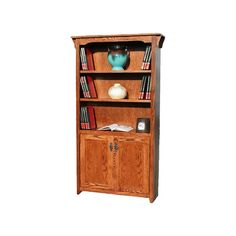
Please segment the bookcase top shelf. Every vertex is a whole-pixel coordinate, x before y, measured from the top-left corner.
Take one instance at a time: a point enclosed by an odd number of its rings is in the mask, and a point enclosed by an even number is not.
[[[83,102],[113,102],[120,103],[118,102],[127,103],[151,103],[151,100],[147,100],[131,99],[117,99],[103,98],[105,99],[101,98],[97,99],[91,98],[80,98],[80,101]]]
[[[147,74],[151,73],[151,70],[125,70],[115,71],[117,70],[111,71],[100,71],[84,70],[80,70],[80,74]]]

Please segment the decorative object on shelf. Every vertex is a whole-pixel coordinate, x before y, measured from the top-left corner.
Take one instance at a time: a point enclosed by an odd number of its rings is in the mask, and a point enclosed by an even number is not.
[[[108,95],[113,99],[123,99],[127,96],[127,92],[126,88],[125,88],[118,83],[116,83],[111,87],[110,87],[108,91]]]
[[[129,53],[126,46],[125,46],[121,44],[117,44],[110,46],[108,49],[108,60],[109,62],[112,66],[112,70],[124,70],[124,68],[123,68],[126,64],[128,60]]]
[[[137,118],[137,121],[136,132],[141,133],[150,133],[150,119],[148,118]]]

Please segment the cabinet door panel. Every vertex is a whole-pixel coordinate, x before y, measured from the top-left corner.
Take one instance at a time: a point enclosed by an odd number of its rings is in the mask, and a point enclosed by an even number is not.
[[[118,144],[119,146],[118,163],[119,161],[118,170],[118,183],[119,191],[123,192],[138,193],[149,193],[149,138],[119,138]]]
[[[80,169],[81,183],[81,187],[88,187],[91,189],[113,189],[113,185],[112,172],[112,162],[110,157],[109,144],[109,137],[104,136],[86,135],[81,135],[81,141],[80,148],[81,146],[80,158],[80,162],[81,164]]]

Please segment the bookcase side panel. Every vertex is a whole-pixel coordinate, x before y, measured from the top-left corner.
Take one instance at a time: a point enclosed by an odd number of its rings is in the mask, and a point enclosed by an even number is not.
[[[80,86],[80,47],[79,40],[76,39],[75,41],[76,57],[76,138],[77,156],[76,162],[77,164],[77,194],[79,194],[81,192],[80,187],[80,148],[79,139],[80,133],[79,135],[80,125]]]
[[[156,138],[156,133],[158,128],[156,122],[156,114],[158,95],[156,89],[158,82],[157,72],[156,63],[156,53],[157,41],[157,37],[153,36],[152,39],[152,49],[151,72],[152,79],[151,94],[151,116],[150,123],[151,121],[150,127],[151,125],[151,133],[150,154],[150,194],[149,196],[150,202],[153,202],[157,196],[157,190],[155,187],[156,175],[157,175],[155,166],[156,142],[157,136]]]
[[[155,96],[155,136],[154,155],[154,199],[158,196],[159,182],[159,148],[160,128],[160,58],[161,54],[160,52],[160,48],[156,48],[156,77]]]

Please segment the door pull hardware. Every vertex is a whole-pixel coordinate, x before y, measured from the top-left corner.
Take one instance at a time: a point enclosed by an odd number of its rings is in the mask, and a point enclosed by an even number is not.
[[[113,149],[113,146],[111,142],[109,145],[110,152],[111,151],[112,153]]]

